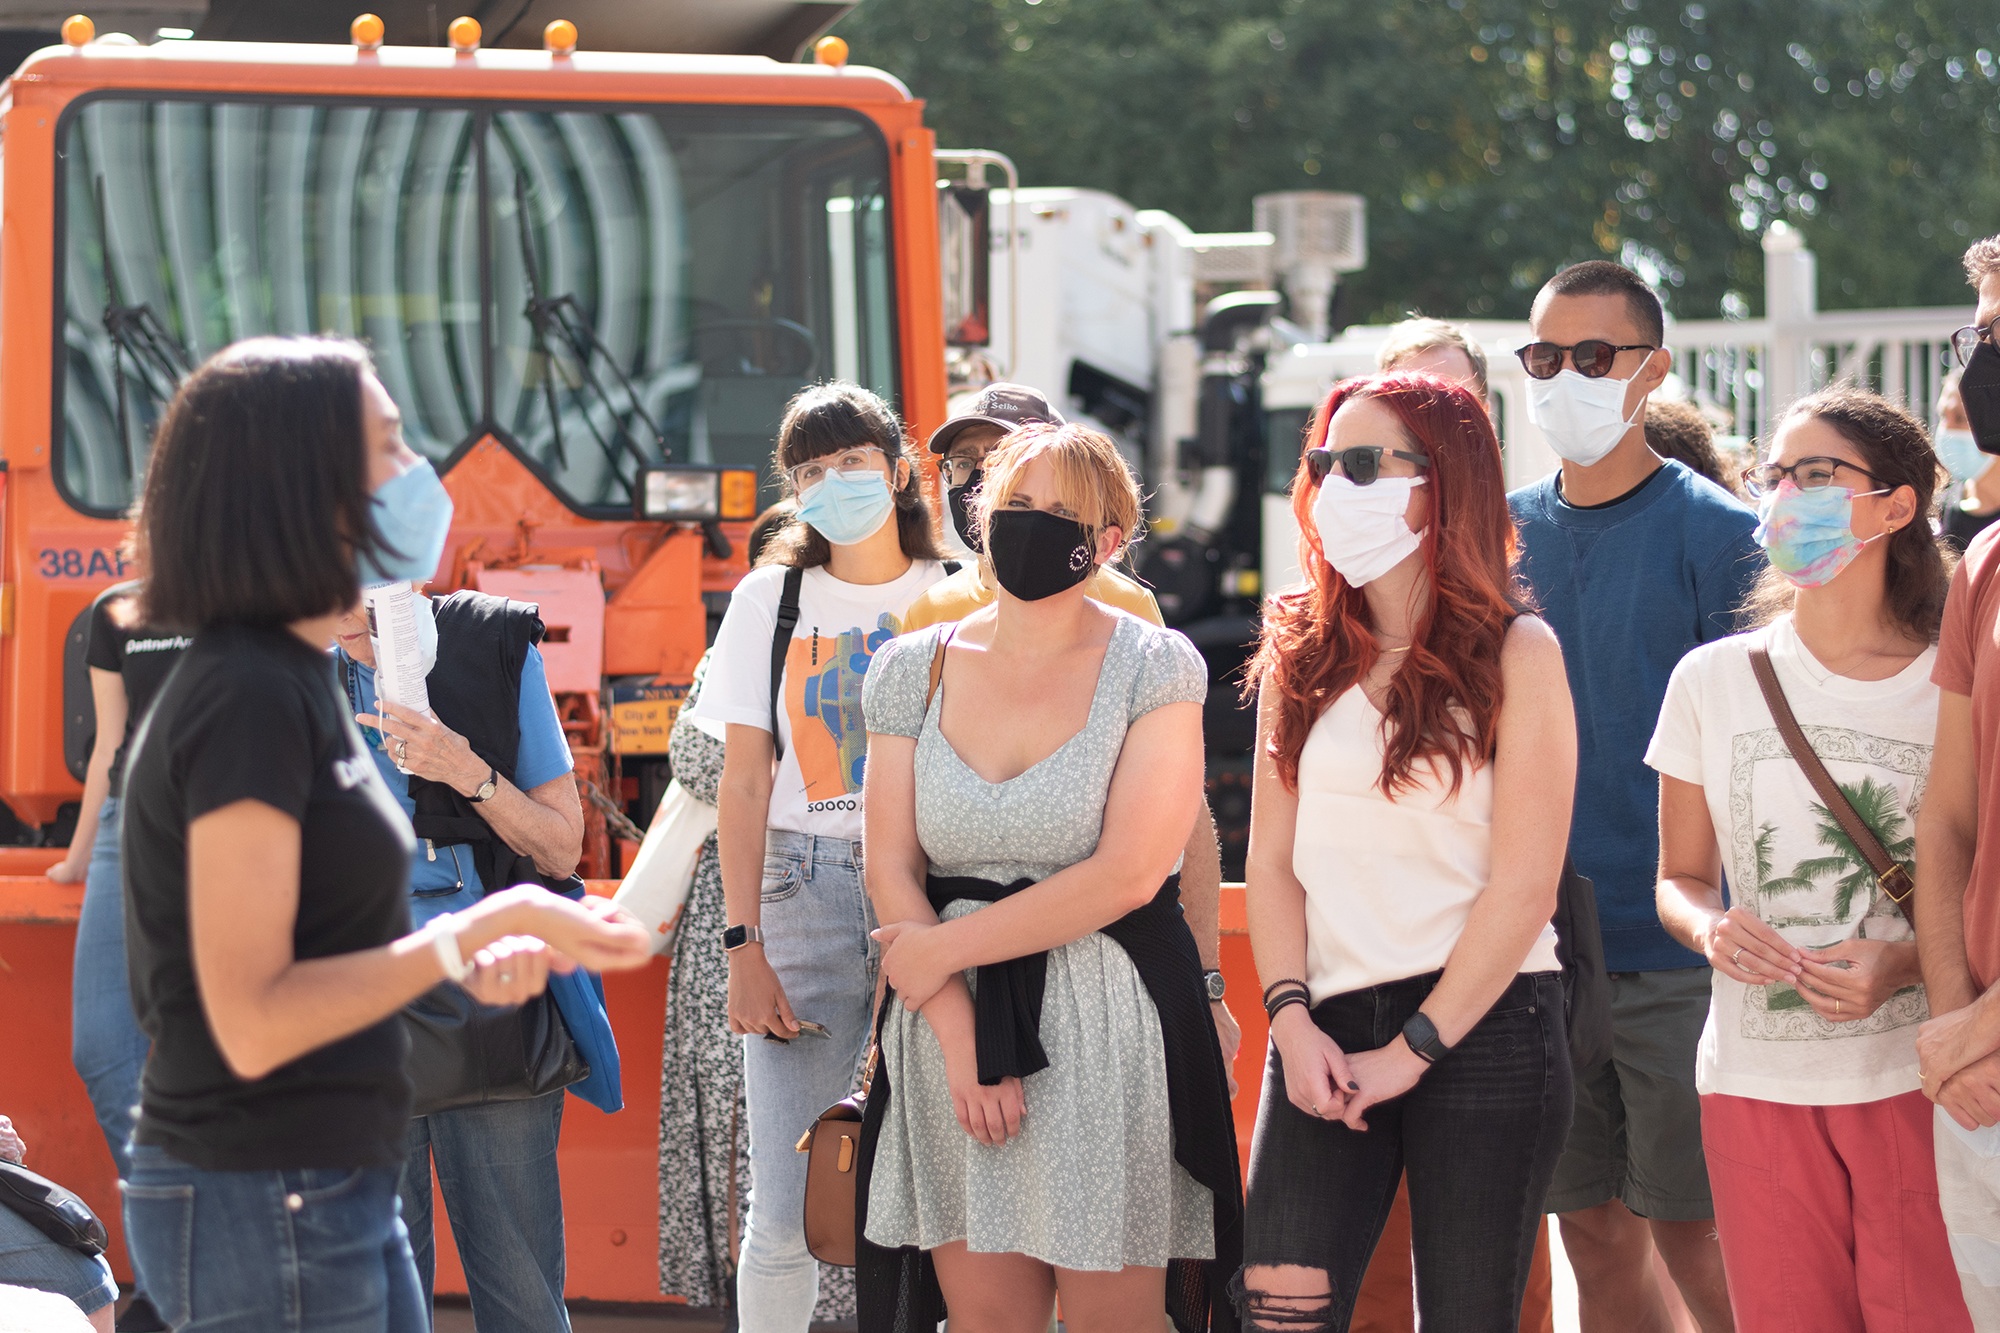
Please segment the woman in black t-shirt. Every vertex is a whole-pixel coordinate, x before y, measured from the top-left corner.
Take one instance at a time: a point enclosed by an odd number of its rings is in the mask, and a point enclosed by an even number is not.
[[[398,1009],[448,977],[486,1004],[517,1003],[542,990],[549,967],[642,967],[650,956],[647,933],[602,899],[577,905],[539,888],[510,888],[411,934],[405,896],[414,838],[350,719],[327,652],[335,623],[369,582],[430,576],[442,552],[451,507],[434,473],[401,442],[398,414],[358,345],[327,339],[253,339],[210,358],[182,387],[163,420],[149,468],[139,530],[145,621],[190,629],[194,639],[137,732],[127,764],[123,820],[128,957],[133,1005],[151,1042],[125,1206],[127,1236],[150,1296],[171,1327],[191,1333],[414,1333],[429,1328],[395,1197],[410,1099]]]
[[[120,1180],[129,1176],[129,1144],[148,1042],[134,1018],[126,979],[119,813],[123,765],[131,737],[151,701],[190,641],[185,635],[149,630],[137,621],[138,581],[108,588],[91,607],[86,654],[97,728],[77,821],[66,856],[49,869],[49,878],[60,883],[86,883],[77,931],[72,978],[72,1062],[85,1086]],[[132,1328],[158,1326],[129,1310],[123,1321]],[[134,1305],[151,1309],[143,1290],[134,1297]]]

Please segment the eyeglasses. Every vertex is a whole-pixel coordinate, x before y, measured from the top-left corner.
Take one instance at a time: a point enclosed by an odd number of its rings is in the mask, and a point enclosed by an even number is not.
[[[1309,449],[1305,456],[1309,471],[1315,483],[1323,482],[1337,462],[1345,478],[1358,486],[1368,486],[1378,479],[1382,458],[1385,454],[1411,462],[1420,469],[1428,469],[1430,460],[1422,454],[1380,446],[1355,446],[1336,451],[1322,447]]]
[[[1783,480],[1790,478],[1799,489],[1805,491],[1817,490],[1835,484],[1835,472],[1841,468],[1859,473],[1879,485],[1889,484],[1865,469],[1843,460],[1827,457],[1807,457],[1792,465],[1764,464],[1750,468],[1743,475],[1744,484],[1752,494],[1760,496],[1775,490]]]
[[[787,472],[795,493],[801,495],[818,485],[829,471],[846,472],[870,470],[887,471],[887,456],[880,447],[872,445],[852,446],[838,454],[819,457],[791,468]],[[882,460],[883,466],[877,467],[876,459]]]
[[[937,465],[941,477],[949,487],[960,487],[969,484],[973,476],[981,470],[984,461],[960,456],[948,456],[939,460]]]
[[[2000,337],[2000,318],[1996,318],[1985,325],[1968,325],[1955,330],[1950,339],[1953,352],[1960,366],[1967,364],[1981,342],[1995,343]]]
[[[1516,354],[1529,376],[1539,380],[1552,379],[1562,370],[1566,352],[1574,369],[1586,378],[1601,378],[1610,372],[1618,354],[1630,350],[1658,351],[1657,347],[1648,344],[1616,345],[1602,340],[1588,339],[1566,346],[1544,341],[1534,342],[1518,349]]]

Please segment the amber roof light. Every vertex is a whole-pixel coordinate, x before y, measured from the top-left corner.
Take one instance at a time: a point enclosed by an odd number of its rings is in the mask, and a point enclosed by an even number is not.
[[[817,64],[838,69],[846,64],[849,57],[849,44],[841,37],[829,35],[818,40],[814,46],[814,59]]]
[[[578,30],[574,23],[566,19],[556,19],[547,24],[544,30],[544,43],[547,50],[556,56],[568,56],[575,52],[578,42]]]
[[[363,13],[354,18],[350,26],[350,33],[354,46],[365,52],[375,51],[382,45],[385,33],[384,21],[375,13]]]
[[[61,26],[61,33],[64,43],[73,48],[80,48],[91,42],[95,37],[95,26],[92,19],[82,14],[75,14],[66,19]]]
[[[453,20],[448,27],[448,37],[453,48],[460,54],[470,54],[479,48],[482,34],[481,27],[477,20],[469,16],[462,16]]]

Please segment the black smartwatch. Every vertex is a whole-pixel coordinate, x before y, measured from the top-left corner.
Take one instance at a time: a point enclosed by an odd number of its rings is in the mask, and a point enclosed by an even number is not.
[[[1224,998],[1226,987],[1226,980],[1221,970],[1206,970],[1203,974],[1206,998],[1212,1003],[1219,1002]]]
[[[1449,1047],[1444,1044],[1434,1023],[1420,1010],[1411,1016],[1402,1029],[1402,1035],[1411,1050],[1428,1064],[1433,1064],[1449,1052]]]
[[[751,943],[762,943],[765,935],[758,926],[739,925],[727,927],[722,933],[723,946],[726,952],[732,952]]]

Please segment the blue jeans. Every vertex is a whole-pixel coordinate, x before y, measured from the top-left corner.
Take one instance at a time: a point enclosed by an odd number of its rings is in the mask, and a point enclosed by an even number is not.
[[[876,922],[862,882],[862,849],[859,843],[771,829],[768,834],[760,913],[766,955],[784,988],[795,1017],[825,1024],[832,1040],[802,1034],[786,1044],[755,1036],[745,1038],[745,1081],[753,1190],[737,1283],[741,1333],[805,1333],[818,1295],[818,1265],[804,1246],[803,1215],[806,1157],[794,1150],[799,1137],[825,1109],[851,1092],[867,1042],[879,949],[869,935]]]
[[[49,1292],[72,1301],[86,1316],[116,1301],[119,1291],[107,1261],[58,1244],[10,1209],[0,1205],[0,1284]]]
[[[114,797],[105,799],[90,859],[77,931],[72,982],[72,1062],[85,1086],[120,1179],[130,1176],[129,1141],[140,1096],[140,1077],[150,1044],[135,1016],[129,994],[124,932],[119,800]]]
[[[435,1261],[432,1180],[433,1161],[468,1285],[474,1321],[481,1333],[562,1333],[570,1327],[564,1302],[565,1248],[557,1150],[565,1090],[535,1098],[465,1107],[411,1119],[407,1140],[408,1155],[399,1192],[426,1309],[433,1291]]]
[[[158,1147],[136,1143],[123,1206],[127,1240],[155,1308],[175,1333],[427,1333],[429,1325],[397,1200],[398,1167],[209,1172],[175,1160]]]

